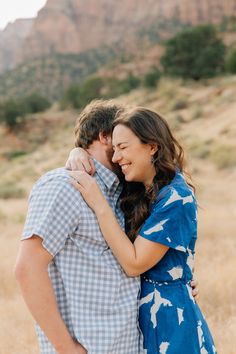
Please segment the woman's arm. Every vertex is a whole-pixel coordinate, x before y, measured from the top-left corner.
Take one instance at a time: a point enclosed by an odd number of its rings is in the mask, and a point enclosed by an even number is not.
[[[154,266],[158,262],[160,261],[167,251],[168,247],[158,243],[147,240],[139,235],[133,244],[120,226],[111,208],[107,202],[96,182],[96,180],[84,172],[70,172],[70,174],[77,182],[73,180],[72,183],[75,187],[82,195],[87,203],[95,212],[103,235],[114,255],[128,276],[138,276]]]
[[[133,244],[121,228],[116,219],[111,208],[105,200],[102,201],[98,207],[94,209],[102,232],[104,237],[116,258],[128,276],[138,276],[154,266],[154,265],[160,261],[167,251],[168,247],[163,245],[146,239],[138,235]]]
[[[66,162],[65,169],[70,170],[75,171],[73,170],[85,171],[90,174],[93,175],[95,172],[95,166],[93,161],[87,151],[82,148],[75,148],[70,151],[70,152],[69,156]]]

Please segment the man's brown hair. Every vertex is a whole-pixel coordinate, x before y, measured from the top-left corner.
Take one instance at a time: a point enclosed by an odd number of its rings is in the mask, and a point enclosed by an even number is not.
[[[93,142],[99,138],[99,133],[107,134],[108,135],[112,133],[112,128],[113,122],[116,117],[118,112],[122,112],[124,109],[122,106],[115,103],[111,100],[93,100],[82,110],[77,120],[75,128],[75,146],[77,147],[88,148]]]

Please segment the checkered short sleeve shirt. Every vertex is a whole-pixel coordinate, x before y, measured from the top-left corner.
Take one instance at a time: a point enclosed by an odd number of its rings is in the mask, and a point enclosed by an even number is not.
[[[52,281],[60,312],[73,338],[79,341],[87,350],[89,354],[139,354],[144,352],[140,345],[140,333],[138,327],[138,295],[140,284],[139,278],[127,277],[114,257],[102,235],[95,215],[84,201],[80,194],[69,182],[69,176],[63,168],[49,172],[40,178],[34,187],[30,195],[28,212],[22,238],[27,239],[33,235],[37,235],[42,238],[42,243],[46,250],[55,257],[49,266],[49,274]],[[96,172],[95,177],[98,183],[122,227],[124,222],[122,213],[119,207],[119,198],[122,188],[116,175],[95,160]],[[45,354],[55,354],[55,351],[40,328],[36,324],[40,347],[40,353]]]

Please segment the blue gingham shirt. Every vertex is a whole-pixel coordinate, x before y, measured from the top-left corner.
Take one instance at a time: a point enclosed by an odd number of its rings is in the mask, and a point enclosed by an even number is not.
[[[69,176],[63,168],[59,168],[42,176],[33,188],[29,200],[29,207],[22,239],[26,239],[35,234],[42,238],[42,243],[46,250],[55,257],[49,266],[49,273],[55,292],[60,313],[72,336],[86,348],[89,354],[138,354],[143,353],[140,343],[140,333],[138,327],[138,296],[140,285],[139,278],[127,277],[114,257],[102,235],[94,212],[89,208],[78,191],[69,182]],[[96,172],[95,177],[98,183],[122,227],[124,223],[123,216],[119,206],[119,198],[122,188],[116,175],[95,160]],[[41,354],[55,354],[56,352],[40,328],[36,324]]]

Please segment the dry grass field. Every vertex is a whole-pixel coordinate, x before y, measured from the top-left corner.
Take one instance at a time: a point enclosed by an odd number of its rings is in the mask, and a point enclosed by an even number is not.
[[[216,79],[204,84],[190,84],[179,81],[162,81],[156,91],[138,90],[121,99],[124,103],[144,105],[164,113],[174,130],[185,146],[188,155],[189,165],[197,191],[199,206],[199,238],[197,246],[195,273],[199,283],[200,295],[198,301],[206,317],[215,340],[218,353],[225,354],[236,354],[236,298],[235,294],[236,274],[236,121],[236,77]],[[32,319],[23,302],[14,279],[13,270],[20,236],[27,208],[27,196],[35,180],[47,170],[63,165],[69,150],[73,145],[73,114],[58,112],[54,109],[42,116],[41,125],[33,128],[22,136],[20,142],[13,136],[5,136],[1,130],[0,152],[18,148],[22,144],[27,149],[27,141],[44,134],[43,123],[55,121],[55,125],[51,124],[51,130],[46,140],[41,142],[33,152],[9,161],[2,159],[0,167],[1,180],[0,185],[0,330],[0,354],[38,354],[38,349]]]

